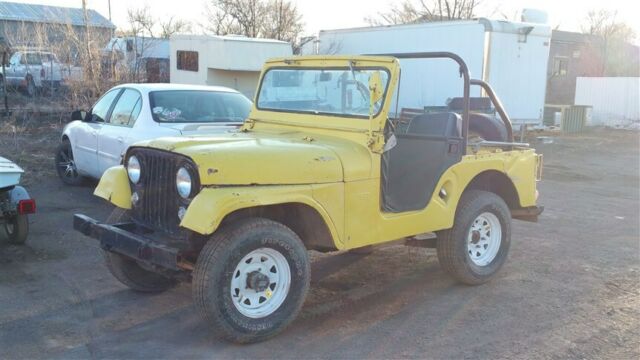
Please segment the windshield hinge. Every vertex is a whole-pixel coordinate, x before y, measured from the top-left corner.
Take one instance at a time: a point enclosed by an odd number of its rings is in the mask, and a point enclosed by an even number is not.
[[[373,132],[369,132],[369,137],[367,141],[368,146],[371,150],[372,152],[377,153],[382,153],[384,150],[384,136],[382,132],[380,131],[371,131]]]
[[[256,120],[247,118],[243,124],[240,128],[240,131],[245,132],[250,130],[253,129],[253,128],[255,124],[255,121]]]

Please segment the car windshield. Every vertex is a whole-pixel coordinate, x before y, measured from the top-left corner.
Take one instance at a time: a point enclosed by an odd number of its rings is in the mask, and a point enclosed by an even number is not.
[[[243,95],[238,93],[232,92],[197,90],[169,90],[150,92],[149,96],[153,119],[158,122],[167,123],[201,122],[205,123],[214,122],[242,122],[249,114],[251,107],[251,101]]]
[[[267,71],[263,78],[258,97],[257,107],[260,109],[290,112],[300,112],[365,118],[369,116],[369,90],[368,85],[370,76],[375,72],[380,73],[380,77],[386,96],[386,90],[389,78],[389,73],[385,69],[342,68],[320,69],[281,69],[275,68]],[[384,95],[374,106],[374,114],[378,113],[384,100]]]

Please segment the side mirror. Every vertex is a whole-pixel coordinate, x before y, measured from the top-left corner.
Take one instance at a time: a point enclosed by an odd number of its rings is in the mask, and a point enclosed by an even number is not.
[[[370,103],[370,117],[375,113],[375,104],[382,99],[384,90],[380,72],[376,71],[370,74],[369,81]]]
[[[71,120],[73,121],[78,120],[82,121],[86,121],[87,116],[87,112],[82,110],[76,110],[71,113]]]

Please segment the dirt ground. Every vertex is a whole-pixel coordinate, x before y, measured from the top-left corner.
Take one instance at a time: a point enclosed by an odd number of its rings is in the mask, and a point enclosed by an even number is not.
[[[0,240],[0,359],[30,358],[392,358],[477,359],[517,358],[530,359],[638,359],[640,355],[640,222],[639,133],[604,130],[594,131],[578,136],[555,136],[552,144],[535,144],[545,157],[544,180],[539,184],[540,202],[547,208],[537,224],[515,221],[510,258],[498,277],[488,284],[475,287],[458,285],[440,270],[434,250],[391,246],[364,257],[347,254],[332,256],[314,256],[314,281],[301,315],[283,334],[263,343],[246,346],[230,344],[216,339],[193,305],[188,283],[160,295],[142,295],[128,290],[110,276],[102,261],[97,243],[72,231],[72,214],[79,212],[104,219],[110,208],[91,194],[94,184],[78,188],[63,186],[53,174],[51,155],[59,132],[59,124],[14,129],[0,123],[0,152],[26,168],[25,183],[38,202],[38,214],[32,217],[30,238],[26,246],[10,246]]]

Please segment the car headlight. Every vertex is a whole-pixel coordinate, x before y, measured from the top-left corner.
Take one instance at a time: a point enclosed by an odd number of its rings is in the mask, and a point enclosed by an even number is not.
[[[176,175],[176,186],[178,194],[184,199],[188,199],[190,197],[192,190],[192,180],[190,172],[184,167],[180,167]]]
[[[132,156],[128,159],[127,166],[127,170],[128,176],[131,182],[135,184],[139,182],[141,174],[141,168],[140,163],[136,156]]]

